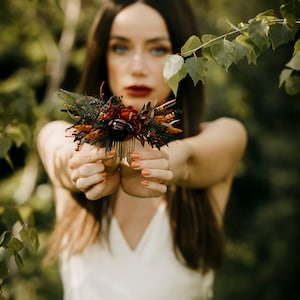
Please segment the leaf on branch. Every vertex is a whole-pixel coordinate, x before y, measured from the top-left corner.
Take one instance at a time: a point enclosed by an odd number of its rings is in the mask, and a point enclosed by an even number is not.
[[[241,34],[235,38],[236,42],[247,48],[248,50],[247,56],[248,64],[250,64],[252,63],[256,65],[257,58],[260,52],[255,43],[249,38],[247,34]]]
[[[295,54],[300,51],[300,39],[299,39],[295,42],[294,46],[294,50],[293,55],[297,55]]]
[[[250,23],[248,30],[250,39],[252,40],[261,51],[263,51],[269,48],[270,44],[269,38],[268,35],[269,29],[269,25],[263,20],[259,21],[254,21]]]
[[[223,39],[223,42],[221,43],[216,44],[211,47],[211,52],[216,62],[223,67],[227,71],[230,66],[235,60],[235,49],[234,44],[226,39]]]
[[[294,35],[292,30],[291,29],[288,25],[284,23],[285,24],[274,24],[270,25],[270,27],[269,34],[272,45],[272,49],[274,50],[278,47],[294,39]]]
[[[18,239],[14,237],[7,243],[6,248],[12,255],[15,251],[19,252],[18,251],[22,250],[24,246],[22,242]]]
[[[291,68],[291,69],[296,71],[300,71],[300,52],[297,52],[296,55],[294,55],[290,61],[285,65],[290,68]]]
[[[16,251],[12,254],[14,255],[15,262],[19,270],[23,268],[24,265],[23,260],[19,253]]]
[[[279,87],[281,87],[286,81],[288,77],[290,77],[293,71],[293,70],[285,68],[285,69],[282,70],[280,75],[279,78]]]
[[[181,49],[181,55],[184,57],[190,56],[195,53],[199,49],[202,44],[202,43],[199,37],[195,35],[192,35],[186,42]]]
[[[6,157],[9,151],[13,144],[10,138],[9,138],[1,133],[0,134],[0,159]]]
[[[163,74],[166,81],[172,90],[175,96],[177,95],[177,94],[179,83],[182,79],[186,77],[187,73],[186,66],[185,66],[183,57],[177,54],[173,54],[175,55],[171,55],[167,56],[164,66]]]
[[[17,222],[21,220],[21,217],[17,209],[13,207],[6,207],[3,213],[1,218],[4,225],[9,229],[11,229],[14,225]]]
[[[292,27],[294,27],[297,20],[297,16],[299,16],[300,14],[300,2],[296,3],[295,1],[290,1],[286,3],[285,3],[280,7],[280,11],[282,15],[285,19],[287,19],[288,24]]]
[[[285,83],[285,89],[287,93],[288,94],[292,96],[297,94],[300,93],[300,76],[292,76],[288,77]]]
[[[12,125],[7,127],[6,132],[7,136],[15,143],[17,147],[19,147],[23,144],[25,143],[27,146],[31,146],[31,131],[28,125],[23,123],[19,123],[21,124]]]
[[[7,243],[11,240],[12,236],[12,235],[9,231],[5,231],[1,234],[0,239],[0,247],[6,247]]]
[[[20,232],[20,236],[26,248],[33,252],[35,252],[38,250],[39,246],[39,242],[38,235],[36,231],[33,227],[27,225],[26,224]]]
[[[247,57],[248,52],[248,48],[234,40],[233,42],[232,42],[235,48],[235,58],[234,63],[236,64],[241,60],[246,57]]]
[[[194,56],[187,59],[185,61],[186,68],[188,73],[192,79],[195,87],[199,81],[202,81],[203,85],[205,82],[205,77],[207,70],[206,64],[208,60],[203,57],[198,57]]]
[[[255,18],[255,20],[262,20],[269,21],[277,19],[275,16],[274,10],[273,9],[269,9],[267,10],[262,12],[258,14]]]
[[[1,279],[3,279],[7,277],[8,273],[8,269],[5,262],[0,262],[0,282],[1,284]]]

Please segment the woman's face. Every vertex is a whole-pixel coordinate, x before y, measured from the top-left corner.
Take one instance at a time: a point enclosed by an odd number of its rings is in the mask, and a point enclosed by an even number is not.
[[[111,90],[114,95],[123,97],[123,101],[126,106],[130,105],[140,109],[146,103],[150,101],[160,103],[167,99],[171,91],[163,77],[163,67],[166,55],[172,53],[172,47],[169,34],[164,20],[158,12],[149,6],[141,3],[136,3],[127,7],[116,16],[113,22],[111,29],[107,55],[108,81]]]

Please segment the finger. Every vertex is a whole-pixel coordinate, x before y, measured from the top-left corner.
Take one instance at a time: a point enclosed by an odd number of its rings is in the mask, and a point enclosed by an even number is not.
[[[168,159],[152,159],[150,160],[136,160],[131,163],[131,167],[136,170],[147,169],[155,169],[168,170],[169,168],[169,163]]]
[[[169,181],[173,179],[173,172],[169,170],[151,169],[143,169],[141,172],[142,176],[146,177],[144,178],[155,179],[153,178],[158,179],[164,181]]]
[[[165,159],[169,159],[169,155],[165,152],[154,148],[153,149],[140,151],[136,151],[131,153],[131,159],[134,160],[139,160],[156,159],[161,159],[159,158]]]
[[[105,168],[105,166],[101,163],[90,163],[81,166],[78,168],[74,169],[71,173],[71,180],[74,182],[78,181],[76,180],[82,177],[89,177],[89,176],[103,172],[104,172]]]
[[[76,187],[81,191],[85,191],[91,188],[91,186],[93,186],[97,184],[102,183],[106,180],[106,174],[104,173],[98,174],[100,173],[87,177],[79,178],[76,182]]]
[[[103,196],[102,197],[106,195],[103,195],[103,192],[106,187],[106,181],[102,181],[104,182],[97,184],[92,187],[87,191],[85,193],[86,198],[89,200],[97,200],[101,197],[99,195]]]
[[[90,145],[84,144],[85,148],[84,146],[80,151],[75,152],[71,159],[70,158],[69,165],[71,169],[73,169],[77,168],[82,165],[86,163],[91,163],[96,162],[100,160],[107,159],[113,157],[113,155],[107,153],[105,148],[99,148]]]
[[[167,192],[167,185],[158,182],[147,180],[145,180],[141,182],[141,185],[150,190],[159,194],[163,194]]]

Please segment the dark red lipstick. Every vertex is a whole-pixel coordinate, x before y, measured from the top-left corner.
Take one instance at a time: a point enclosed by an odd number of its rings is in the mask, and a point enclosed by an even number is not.
[[[152,91],[152,88],[148,87],[149,86],[139,85],[134,85],[127,87],[126,90],[129,95],[133,97],[145,97],[149,95]]]

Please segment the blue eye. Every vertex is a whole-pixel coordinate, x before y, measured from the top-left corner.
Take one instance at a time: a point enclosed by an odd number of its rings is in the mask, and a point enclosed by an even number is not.
[[[170,52],[168,48],[167,47],[163,47],[159,46],[160,47],[155,47],[151,49],[151,52],[152,54],[157,56],[164,55]]]
[[[128,52],[128,47],[124,45],[113,45],[111,48],[112,51],[117,54],[124,54],[127,50]]]

